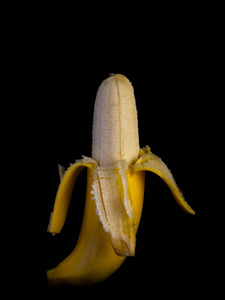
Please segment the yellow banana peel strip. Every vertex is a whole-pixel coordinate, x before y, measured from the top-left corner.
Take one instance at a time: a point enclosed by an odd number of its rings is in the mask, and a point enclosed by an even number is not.
[[[59,186],[55,201],[53,212],[51,213],[50,220],[47,231],[53,234],[53,235],[60,232],[65,222],[70,203],[71,198],[75,182],[78,176],[82,170],[86,167],[92,169],[97,166],[97,162],[90,158],[84,157],[83,159],[75,161],[77,162],[71,165],[63,175],[63,170],[62,166],[59,166],[59,171],[61,182]]]
[[[110,168],[106,168],[98,167],[94,172],[93,197],[96,203],[96,211],[99,216],[105,230],[105,231],[109,233],[114,250],[117,255],[124,256],[133,256],[135,252],[135,236],[134,229],[133,210],[131,196],[127,179],[127,173],[128,167],[126,161],[118,161],[116,165]]]
[[[156,174],[161,177],[168,186],[170,189],[176,201],[182,209],[183,209],[187,212],[193,215],[195,215],[195,211],[191,208],[185,200],[183,194],[177,185],[170,171],[164,162],[157,156],[152,153],[150,148],[151,147],[147,146],[140,150],[140,157],[137,161],[133,166],[134,172],[143,171],[150,171]]]

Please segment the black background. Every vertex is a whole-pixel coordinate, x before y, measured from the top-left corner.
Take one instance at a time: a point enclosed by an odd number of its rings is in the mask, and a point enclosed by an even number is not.
[[[91,20],[96,26],[92,28],[91,23],[74,21],[74,16],[60,18],[49,11],[32,21],[32,14],[26,21],[20,20],[21,27],[14,26],[12,32],[12,45],[9,49],[10,62],[12,62],[11,76],[16,80],[12,93],[19,95],[20,100],[14,106],[14,111],[23,111],[19,116],[20,125],[14,129],[20,139],[21,150],[20,162],[21,166],[15,176],[24,183],[18,189],[22,199],[29,198],[22,202],[26,217],[21,217],[17,224],[19,230],[25,232],[25,247],[18,245],[19,251],[22,255],[17,268],[18,274],[19,289],[31,295],[37,294],[54,296],[61,294],[65,299],[79,295],[97,297],[106,289],[113,296],[123,291],[131,294],[142,291],[143,295],[157,295],[157,299],[164,294],[180,297],[210,291],[212,287],[214,261],[210,255],[210,247],[214,242],[214,234],[211,228],[212,222],[208,201],[201,195],[207,184],[201,171],[205,163],[204,153],[208,142],[206,135],[205,113],[212,90],[208,80],[212,62],[208,60],[210,27],[194,13],[169,16],[158,14],[158,18],[147,17],[137,26],[137,18],[132,17],[129,21],[112,22],[106,18],[97,24],[95,19]],[[120,73],[128,77],[134,87],[138,113],[140,146],[149,145],[153,153],[162,158],[172,172],[187,201],[196,212],[195,216],[185,213],[175,202],[167,186],[157,175],[146,172],[145,198],[141,221],[137,235],[136,257],[126,259],[120,269],[104,282],[88,288],[64,287],[49,288],[46,279],[46,270],[55,266],[65,258],[75,247],[81,224],[84,205],[86,184],[86,175],[85,170],[79,177],[75,187],[66,223],[60,234],[54,237],[46,232],[59,182],[57,163],[67,167],[82,155],[91,156],[93,106],[97,90],[101,82],[112,73]],[[21,270],[26,276],[20,276]],[[22,168],[26,175],[21,175]]]
[[[67,167],[82,155],[91,156],[92,126],[93,105],[97,89],[102,80],[108,77],[110,73],[121,73],[127,76],[133,84],[137,103],[139,123],[140,141],[141,146],[150,145],[152,151],[163,159],[171,170],[187,200],[196,212],[196,216],[188,215],[176,204],[169,190],[163,181],[154,174],[146,174],[146,188],[142,220],[137,235],[137,248],[135,257],[127,259],[124,264],[111,278],[97,286],[89,289],[97,290],[106,287],[116,286],[122,289],[129,286],[160,288],[162,284],[172,291],[176,291],[178,285],[195,287],[198,282],[198,273],[202,272],[203,263],[199,244],[204,233],[204,227],[198,223],[201,213],[201,199],[198,194],[199,180],[193,172],[193,159],[196,164],[196,131],[201,131],[193,123],[198,113],[198,107],[196,107],[197,96],[193,97],[196,81],[187,75],[193,67],[189,62],[183,62],[182,57],[173,56],[169,63],[161,54],[154,65],[150,57],[147,65],[132,70],[132,58],[130,62],[130,70],[127,66],[112,64],[102,67],[79,66],[73,67],[66,63],[54,70],[53,64],[50,69],[47,81],[49,92],[38,105],[42,105],[43,110],[40,116],[41,129],[37,131],[38,139],[38,145],[43,161],[37,166],[41,174],[38,185],[42,193],[39,200],[41,205],[41,217],[39,225],[42,230],[43,238],[42,242],[43,254],[41,261],[41,274],[44,278],[46,269],[53,267],[66,257],[73,249],[76,243],[82,219],[82,213],[85,199],[86,177],[85,171],[81,176],[76,184],[72,201],[67,221],[63,230],[57,237],[51,237],[46,231],[55,196],[59,182],[57,162]],[[104,57],[102,63],[107,65],[107,57]]]

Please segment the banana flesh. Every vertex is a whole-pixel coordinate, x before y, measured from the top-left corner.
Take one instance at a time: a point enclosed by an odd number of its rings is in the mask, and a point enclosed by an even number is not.
[[[188,213],[195,214],[194,210],[187,204],[170,171],[160,158],[152,153],[149,146],[140,149],[139,144],[136,104],[132,85],[124,75],[116,74],[107,79],[100,85],[97,95],[94,109],[92,154],[92,158],[84,157],[71,165],[65,173],[61,166],[59,166],[61,181],[56,197],[53,211],[51,215],[48,231],[55,234],[60,232],[65,222],[74,185],[78,176],[83,169],[87,167],[87,188],[84,214],[80,233],[76,247],[68,257],[53,269],[47,272],[47,277],[51,285],[64,284],[83,286],[103,281],[119,268],[127,256],[135,256],[136,235],[141,216],[143,204],[145,180],[145,171],[150,171],[160,176],[168,186],[178,204]]]
[[[112,76],[102,82],[97,93],[94,109],[93,131],[92,152],[92,158],[98,162],[100,166],[112,166],[118,161],[123,159],[127,161],[128,166],[136,162],[138,158],[140,149],[139,142],[136,105],[135,101],[133,88],[128,79],[124,76],[119,74]]]

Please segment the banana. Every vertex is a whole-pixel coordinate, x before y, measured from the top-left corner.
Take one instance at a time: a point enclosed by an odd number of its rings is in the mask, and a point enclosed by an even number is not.
[[[65,222],[74,185],[77,177],[83,169],[87,167],[87,186],[84,215],[78,241],[72,253],[57,266],[46,273],[50,285],[64,284],[80,286],[85,286],[101,282],[107,278],[119,268],[128,256],[135,256],[136,236],[137,230],[140,222],[143,204],[145,181],[145,171],[150,171],[160,176],[168,186],[178,204],[187,212],[194,215],[194,210],[187,204],[170,171],[160,158],[153,154],[149,146],[140,149],[139,142],[136,104],[132,85],[124,75],[116,74],[103,81],[98,90],[94,107],[92,153],[92,158],[84,157],[77,161],[68,168],[66,172],[59,166],[61,182],[58,189],[53,210],[51,214],[48,230],[53,235],[60,232]]]

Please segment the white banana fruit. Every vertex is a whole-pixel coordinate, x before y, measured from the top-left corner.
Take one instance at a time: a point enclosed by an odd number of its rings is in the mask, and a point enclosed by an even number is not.
[[[148,146],[140,150],[138,132],[136,104],[132,85],[125,76],[118,74],[110,77],[102,82],[97,93],[94,110],[92,152],[92,158],[85,157],[69,167],[62,178],[56,197],[53,213],[51,215],[48,231],[54,234],[60,232],[64,224],[68,210],[71,196],[76,179],[79,174],[84,168],[88,168],[86,197],[85,208],[81,230],[76,247],[68,257],[53,269],[47,272],[47,278],[51,285],[64,284],[84,286],[100,282],[108,277],[119,268],[127,256],[135,256],[136,234],[141,216],[144,195],[145,171],[150,171],[159,175],[168,185],[175,199],[182,208],[191,214],[195,214],[184,198],[167,166],[158,157],[153,154]]]

